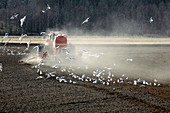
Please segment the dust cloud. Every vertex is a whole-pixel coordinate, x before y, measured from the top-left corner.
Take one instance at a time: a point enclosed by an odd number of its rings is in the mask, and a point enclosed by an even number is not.
[[[168,83],[170,78],[169,74],[169,70],[168,67],[170,66],[170,62],[168,59],[170,55],[170,50],[166,47],[144,46],[126,46],[104,45],[95,45],[97,44],[90,45],[86,45],[80,44],[76,45],[68,44],[68,47],[58,53],[56,50],[51,47],[45,49],[46,52],[47,50],[50,57],[45,58],[45,65],[52,66],[57,65],[67,70],[71,68],[72,69],[73,69],[76,74],[81,76],[81,75],[85,74],[89,76],[93,76],[93,71],[103,71],[104,75],[107,79],[108,73],[109,72],[111,72],[116,78],[122,77],[122,74],[130,79],[139,79],[137,78],[148,80],[152,82],[155,80],[159,82],[160,83]]]
[[[169,74],[169,70],[168,68],[170,65],[169,59],[168,61],[170,51],[169,51],[168,47],[164,49],[162,49],[163,47],[147,46],[125,46],[118,45],[120,46],[110,45],[100,45],[95,43],[90,45],[83,45],[83,40],[81,45],[81,38],[77,38],[77,40],[80,40],[80,44],[76,45],[69,44],[71,45],[71,46],[67,48],[70,52],[69,54],[59,54],[54,52],[56,51],[52,48],[45,49],[51,54],[49,55],[57,56],[46,60],[46,64],[50,66],[58,64],[62,66],[67,69],[71,67],[72,68],[76,71],[76,73],[80,75],[87,74],[90,76],[92,76],[93,71],[96,70],[108,72],[108,68],[116,77],[120,77],[123,75],[133,79],[141,78],[142,79],[146,79],[152,81],[156,80],[160,82],[165,82],[165,83],[169,82],[168,79],[170,79]],[[99,37],[102,35],[107,36],[112,35],[125,35],[129,35],[129,36],[135,32],[142,33],[144,28],[146,27],[140,28],[139,28],[137,22],[136,24],[135,21],[125,22],[118,26],[109,33],[104,33],[99,28],[97,32],[86,32],[82,29],[78,29],[73,27],[72,29],[67,29],[63,28],[62,31],[67,36],[89,36],[90,40],[90,36],[94,36]],[[53,29],[49,29],[46,31],[47,33],[51,31],[60,31],[58,30],[60,29],[57,28]],[[55,62],[50,60],[53,59],[57,61]],[[107,77],[107,74],[104,75]]]

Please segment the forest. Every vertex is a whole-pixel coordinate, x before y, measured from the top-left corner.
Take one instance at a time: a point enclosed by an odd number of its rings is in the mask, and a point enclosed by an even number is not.
[[[50,30],[62,30],[66,32],[70,35],[102,35],[106,36],[115,35],[141,35],[139,36],[151,35],[170,36],[170,0],[0,0],[0,35],[5,35],[3,34],[8,33],[11,35],[20,35],[24,33],[31,35],[40,35],[40,33]],[[88,22],[82,24],[83,21],[89,17]],[[21,21],[25,16],[25,19],[22,26]]]

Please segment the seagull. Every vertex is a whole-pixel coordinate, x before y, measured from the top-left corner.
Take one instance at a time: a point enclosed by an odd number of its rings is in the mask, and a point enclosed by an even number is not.
[[[18,17],[19,14],[16,14],[12,16],[11,15],[10,19],[14,19]]]
[[[55,73],[57,72],[48,72],[44,75],[47,75],[46,79],[47,77],[47,79],[53,77],[55,77]],[[57,80],[57,77],[56,78]]]
[[[52,8],[48,5],[50,4],[47,4],[47,9],[45,10],[50,10]]]
[[[44,74],[48,76],[46,77],[47,79],[51,77],[51,74],[49,73]]]
[[[72,80],[69,80],[69,83],[72,83]]]
[[[65,80],[66,79],[60,78],[59,79],[60,84],[62,82],[66,82],[64,83],[68,82]]]
[[[103,67],[107,69],[107,70],[111,70],[112,68],[107,67]]]
[[[157,82],[157,79],[154,79],[154,82]]]
[[[33,49],[37,48],[37,52],[39,52],[39,46],[35,46]]]
[[[41,71],[38,73],[41,75],[44,73]]]
[[[97,82],[97,80],[95,80],[94,79],[93,84],[96,84]]]
[[[157,86],[160,86],[162,84],[157,84]]]
[[[58,64],[54,64],[56,65],[50,66],[53,68],[59,68]]]
[[[5,35],[2,40],[3,43],[4,39],[8,37],[8,33],[5,33]]]
[[[42,79],[43,77],[44,76],[39,76],[35,79],[37,80],[38,79]]]
[[[8,36],[8,33],[5,33],[5,36]]]
[[[31,43],[31,39],[30,38],[28,43],[27,41],[27,48],[29,49]]]
[[[2,67],[3,69],[2,64],[2,63],[0,63],[0,70],[2,73]]]
[[[131,61],[132,63],[133,59],[126,59],[126,61]]]
[[[17,18],[19,14],[15,14],[14,17]]]
[[[45,13],[45,10],[42,10],[42,13]]]
[[[137,85],[137,81],[135,79],[133,82],[133,85]]]
[[[28,48],[27,48],[22,52],[25,53],[28,51]]]
[[[74,81],[71,83],[75,84],[78,83]]]
[[[46,32],[41,32],[40,35],[45,35]]]
[[[87,17],[89,18],[85,18],[87,19],[83,21],[82,24],[87,23],[90,17]]]
[[[40,69],[38,67],[37,73],[41,72],[40,71]]]
[[[37,51],[37,56],[39,56],[39,46],[36,46],[32,49],[35,49],[36,47]]]
[[[14,16],[11,16],[10,19],[14,19]]]
[[[20,19],[20,25],[22,28],[24,21],[25,23],[26,16],[24,16],[24,17]]]
[[[24,34],[22,34],[19,39],[20,43],[21,44],[23,37],[27,36],[27,34],[22,35]]]
[[[149,22],[152,23],[154,21],[152,17],[151,16]]]
[[[6,46],[6,44],[12,39],[8,39],[5,43],[4,46]]]
[[[109,85],[109,82],[107,82],[106,85]]]

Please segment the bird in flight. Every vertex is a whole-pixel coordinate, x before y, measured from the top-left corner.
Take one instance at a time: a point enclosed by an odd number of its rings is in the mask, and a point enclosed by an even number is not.
[[[27,41],[27,48],[29,48],[31,43],[31,39],[30,38],[28,43]]]
[[[42,10],[42,13],[45,13],[45,10]]]
[[[48,3],[47,6],[46,10],[50,10],[51,8]]]
[[[22,28],[24,21],[25,23],[26,16],[24,16],[24,17],[20,19],[20,25]]]
[[[6,39],[8,37],[8,33],[5,33],[5,36],[3,37],[2,41],[3,43],[4,39]]]
[[[16,14],[12,16],[11,15],[10,19],[14,19],[18,17],[19,14]]]
[[[149,22],[152,23],[154,21],[152,17],[151,16]]]
[[[21,44],[23,37],[27,36],[27,34],[25,34],[23,35],[22,33],[19,39],[20,43]]]
[[[83,21],[82,24],[87,23],[90,17],[87,17],[89,18],[85,18],[87,19]]]
[[[47,4],[46,11],[44,10],[40,11],[43,13],[44,13],[48,10],[50,10],[52,8],[48,5],[50,4]]]

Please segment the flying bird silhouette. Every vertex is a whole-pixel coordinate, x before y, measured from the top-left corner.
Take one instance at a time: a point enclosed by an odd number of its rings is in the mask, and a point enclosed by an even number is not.
[[[47,6],[46,10],[50,10],[51,8],[48,3]]]
[[[22,28],[24,21],[25,23],[26,16],[24,16],[24,17],[20,19],[20,25]]]
[[[8,37],[8,33],[5,33],[5,35],[2,40],[1,42],[3,42],[5,38],[6,39]]]
[[[23,37],[27,36],[27,34],[22,35],[24,34],[22,34],[19,39],[20,43],[21,44]]]
[[[151,16],[149,22],[152,23],[154,21],[152,17]]]
[[[88,22],[90,17],[87,17],[89,18],[85,18],[87,19],[83,21],[82,24],[83,24]]]
[[[37,52],[39,52],[39,46],[34,46],[33,49],[37,49]]]
[[[42,13],[45,13],[45,10],[42,10]]]
[[[29,48],[31,43],[31,39],[30,38],[28,43],[27,41],[27,48]]]
[[[14,19],[18,17],[19,14],[14,14],[16,15],[12,15],[10,18],[10,19]]]

